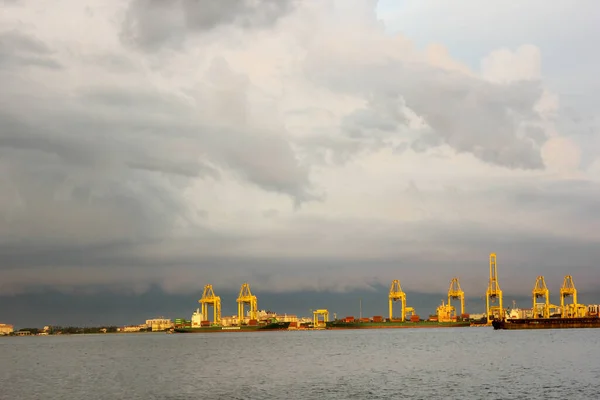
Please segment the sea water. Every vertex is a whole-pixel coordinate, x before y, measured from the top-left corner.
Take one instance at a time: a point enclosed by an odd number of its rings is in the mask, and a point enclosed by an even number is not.
[[[161,333],[18,337],[0,337],[0,399],[171,399],[509,399],[600,399],[600,329],[498,331],[481,327],[476,328],[296,331],[207,334],[168,334]]]

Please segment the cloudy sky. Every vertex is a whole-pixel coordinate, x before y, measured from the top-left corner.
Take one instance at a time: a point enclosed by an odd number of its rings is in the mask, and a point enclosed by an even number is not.
[[[0,0],[0,290],[4,297],[52,291],[69,296],[99,295],[139,296],[156,287],[164,296],[194,294],[209,282],[220,291],[234,291],[246,280],[256,293],[369,291],[398,278],[407,292],[444,293],[452,276],[459,276],[465,292],[480,296],[487,286],[489,252],[497,252],[501,289],[526,296],[538,275],[543,275],[556,295],[564,275],[572,274],[580,291],[594,291],[600,283],[600,147],[598,102],[600,59],[595,38],[600,37],[600,8],[595,0],[516,1],[352,0],[191,0],[153,1],[57,0],[52,3],[29,0]]]

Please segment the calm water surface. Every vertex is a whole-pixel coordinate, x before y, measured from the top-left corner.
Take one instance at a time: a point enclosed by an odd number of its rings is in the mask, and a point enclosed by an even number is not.
[[[0,338],[0,399],[241,399],[565,399],[600,399],[600,329],[529,331],[494,331],[490,328],[453,328],[449,329],[411,329],[340,331],[270,332],[207,334],[129,334]]]

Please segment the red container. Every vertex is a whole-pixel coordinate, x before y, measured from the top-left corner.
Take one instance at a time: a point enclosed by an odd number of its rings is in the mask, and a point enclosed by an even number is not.
[[[420,321],[420,317],[417,315],[411,315],[410,320],[412,322],[418,322]]]
[[[201,321],[201,327],[206,327],[210,326],[210,321],[206,320],[208,321]]]
[[[255,319],[251,319],[250,321],[249,319],[248,325],[250,326],[254,326],[258,325],[258,321]]]
[[[461,318],[464,319],[468,319],[470,318],[470,314],[466,313],[462,314],[461,313]]]
[[[290,327],[297,327],[298,325],[298,323],[296,322],[291,322],[289,326]]]
[[[369,318],[362,318],[361,317],[360,322],[365,323],[366,323],[370,322]]]
[[[383,317],[381,316],[373,316],[372,320],[374,321],[372,322],[383,322]]]

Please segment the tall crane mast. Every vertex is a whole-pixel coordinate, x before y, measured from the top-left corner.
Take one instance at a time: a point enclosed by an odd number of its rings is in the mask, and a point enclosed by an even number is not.
[[[252,295],[249,284],[244,282],[241,287],[239,295],[237,300],[238,306],[238,324],[241,326],[244,320],[244,305],[248,304],[250,309],[249,310],[251,320],[256,320],[258,315],[257,300],[256,296]]]
[[[210,304],[213,308],[214,317],[213,315],[213,323],[217,325],[221,325],[221,301],[220,297],[215,295],[212,285],[209,284],[205,285],[202,297],[199,301],[201,305],[202,311],[202,317],[208,322],[208,307]]]
[[[542,297],[544,298],[544,303],[541,303],[543,307],[543,311],[542,314],[543,318],[550,318],[550,300],[549,291],[546,285],[545,280],[543,276],[538,276],[535,283],[532,293],[533,301],[533,318],[539,318],[539,313],[540,303],[537,302],[537,298]]]
[[[490,324],[494,318],[504,319],[504,311],[502,301],[502,293],[498,281],[496,257],[496,253],[490,253],[489,262],[490,275],[488,288],[486,292],[486,312],[488,325]],[[491,305],[497,301],[498,301],[498,305]]]
[[[401,302],[401,321],[403,322],[405,321],[406,307],[406,294],[402,290],[399,280],[393,280],[390,288],[389,297],[389,319],[392,320],[394,319],[393,314],[393,302],[400,300]]]
[[[460,302],[460,312],[462,316],[465,312],[464,301],[464,293],[460,286],[458,277],[454,277],[451,281],[448,293],[448,303],[447,301],[448,306],[451,306],[451,299],[458,299]]]

